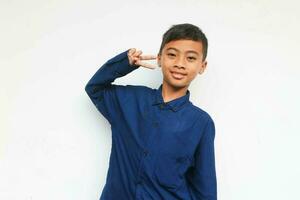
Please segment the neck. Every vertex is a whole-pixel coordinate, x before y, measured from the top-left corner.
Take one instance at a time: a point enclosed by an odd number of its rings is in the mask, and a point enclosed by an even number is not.
[[[184,94],[185,96],[188,88],[186,87],[180,88],[176,88],[172,87],[164,82],[162,86],[162,95],[164,102],[168,102],[180,97],[184,96]]]

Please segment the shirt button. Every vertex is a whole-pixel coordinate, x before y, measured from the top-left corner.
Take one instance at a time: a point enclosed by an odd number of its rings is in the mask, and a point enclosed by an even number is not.
[[[145,158],[148,154],[148,151],[146,150],[145,151],[144,149],[143,154]]]
[[[92,93],[95,94],[97,92],[98,92],[99,89],[97,87],[93,87]]]
[[[160,109],[163,109],[164,108],[164,104],[160,104]]]
[[[138,185],[143,183],[141,182],[143,181],[140,180],[136,181],[137,186]]]

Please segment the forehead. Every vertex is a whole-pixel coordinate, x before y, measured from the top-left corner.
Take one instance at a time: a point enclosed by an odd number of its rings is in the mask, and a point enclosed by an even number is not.
[[[197,54],[202,55],[203,50],[203,46],[201,41],[185,40],[186,39],[182,40],[178,40],[172,41],[168,43],[164,46],[163,50],[172,50],[177,51],[181,53],[193,53]]]

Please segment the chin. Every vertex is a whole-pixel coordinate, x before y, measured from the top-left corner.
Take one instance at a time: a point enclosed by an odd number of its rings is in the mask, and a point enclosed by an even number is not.
[[[188,87],[188,86],[185,82],[181,82],[172,80],[173,81],[167,81],[169,85],[173,87],[173,88],[180,89]]]

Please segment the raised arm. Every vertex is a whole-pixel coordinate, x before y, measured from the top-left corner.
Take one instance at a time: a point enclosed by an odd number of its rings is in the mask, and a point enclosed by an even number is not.
[[[116,97],[116,93],[115,91],[117,87],[122,87],[111,83],[113,83],[115,79],[124,76],[129,73],[141,66],[149,68],[154,68],[155,66],[150,65],[141,61],[142,60],[154,59],[156,56],[141,56],[142,52],[132,48],[121,53],[107,61],[106,63],[101,66],[88,82],[85,87],[85,90],[88,95],[93,103],[104,117],[112,124],[114,120],[114,116],[117,111],[116,109],[118,106],[118,100]]]

